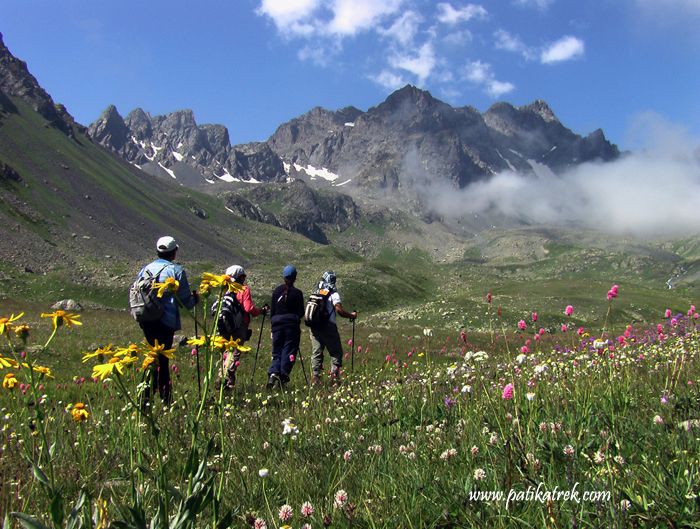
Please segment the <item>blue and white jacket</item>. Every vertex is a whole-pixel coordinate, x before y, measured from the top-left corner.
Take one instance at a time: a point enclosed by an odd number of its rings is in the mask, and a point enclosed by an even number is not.
[[[156,281],[163,282],[169,277],[175,278],[179,283],[179,287],[177,296],[182,304],[188,309],[193,308],[197,302],[191,292],[186,273],[181,265],[159,258],[142,268],[138,275],[139,279],[147,271],[154,275],[158,274]],[[162,298],[164,309],[160,322],[170,328],[177,330],[181,329],[181,323],[177,299],[169,292],[165,292]]]

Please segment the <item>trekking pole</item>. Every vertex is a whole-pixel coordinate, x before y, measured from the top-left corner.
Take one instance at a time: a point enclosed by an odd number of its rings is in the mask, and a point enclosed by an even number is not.
[[[354,374],[354,362],[355,340],[355,319],[352,319],[352,340],[351,361],[351,370]]]
[[[297,354],[297,355],[301,363],[302,369],[307,387],[309,386],[308,376],[307,375],[304,364],[300,349],[298,349]]]
[[[201,402],[201,377],[200,370],[199,349],[199,345],[195,345],[196,365],[197,371],[198,393],[198,398]],[[199,338],[198,337],[198,324],[196,316],[196,305],[194,309],[195,314],[194,321],[195,339]]]
[[[254,361],[253,372],[251,376],[251,385],[254,381],[254,377],[255,375],[258,358],[264,324],[267,312],[263,312],[263,318],[261,323],[259,337],[257,345],[255,357]]]

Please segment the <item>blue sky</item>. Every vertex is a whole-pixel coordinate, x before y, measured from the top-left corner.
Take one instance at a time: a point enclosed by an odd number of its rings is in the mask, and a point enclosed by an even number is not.
[[[396,88],[413,83],[454,106],[471,105],[482,111],[498,100],[520,105],[539,99],[547,101],[564,124],[582,135],[599,127],[621,148],[634,149],[644,145],[639,133],[640,116],[654,115],[687,136],[700,138],[700,0],[486,0],[481,2],[402,0],[237,0],[92,2],[84,0],[3,0],[0,29],[12,54],[28,62],[30,71],[58,102],[64,103],[77,120],[88,125],[111,103],[124,115],[138,106],[154,115],[191,107],[198,123],[221,123],[228,127],[233,144],[267,139],[280,124],[317,106],[334,110],[351,104],[363,110],[380,103]]]

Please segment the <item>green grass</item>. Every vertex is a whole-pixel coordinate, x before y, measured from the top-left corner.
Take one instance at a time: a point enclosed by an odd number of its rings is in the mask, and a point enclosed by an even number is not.
[[[123,519],[126,505],[154,519],[159,498],[173,515],[182,496],[191,498],[191,527],[213,527],[230,510],[227,526],[246,527],[250,518],[262,517],[270,528],[282,526],[276,515],[283,503],[293,506],[292,527],[308,521],[315,527],[328,523],[335,527],[473,527],[486,523],[495,528],[518,526],[597,527],[691,527],[698,517],[699,469],[694,426],[678,426],[700,414],[696,385],[700,380],[700,343],[694,331],[676,336],[668,326],[669,341],[644,344],[646,327],[635,328],[638,343],[616,348],[612,359],[587,345],[571,353],[556,352],[554,346],[572,344],[568,334],[546,334],[522,363],[512,351],[520,338],[509,330],[507,350],[501,334],[469,336],[464,343],[456,332],[436,332],[432,337],[405,335],[400,325],[384,330],[380,342],[367,340],[376,329],[364,322],[358,326],[354,372],[346,359],[345,383],[337,389],[325,383],[310,390],[297,364],[287,393],[262,391],[269,354],[268,336],[264,336],[253,385],[251,379],[255,350],[244,354],[233,395],[221,395],[211,385],[198,420],[196,363],[186,347],[176,351],[175,402],[170,410],[155,409],[156,438],[147,420],[129,405],[114,376],[100,384],[88,381],[94,360],[81,364],[81,352],[110,342],[120,346],[141,338],[139,329],[120,312],[86,311],[83,327],[61,328],[47,351],[33,355],[34,362],[52,367],[56,379],[41,380],[42,418],[37,418],[33,392],[3,389],[0,398],[3,414],[0,503],[4,511],[22,511],[55,528],[50,512],[69,514],[82,489],[93,512],[99,498],[107,501],[104,515],[112,522]],[[598,502],[551,501],[481,501],[474,495],[480,491],[523,492],[538,485],[544,490],[606,491],[610,496]],[[49,336],[50,322],[37,318],[34,305],[24,319],[32,325],[31,343],[41,343]],[[84,401],[90,416],[86,423],[76,424],[66,406]],[[129,368],[122,379],[134,399],[140,374]],[[308,500],[316,510],[309,520],[301,519],[300,508]],[[334,508],[334,494],[345,490],[349,503]],[[283,433],[282,421],[290,419],[296,429],[295,438]],[[196,507],[196,489],[216,503]],[[619,318],[626,299],[623,289],[612,311]],[[514,400],[501,399],[503,387],[514,383]],[[301,355],[309,369],[308,338],[304,332]],[[39,466],[46,484],[33,477],[30,461]],[[465,354],[478,348],[489,353],[485,359]],[[40,448],[53,445],[50,462]],[[203,475],[194,477],[198,462],[204,462]],[[19,306],[3,304],[3,312],[17,311]],[[11,357],[7,344],[2,346],[0,354]],[[268,469],[268,478],[258,477],[260,469]],[[206,365],[207,351],[203,347],[201,365]],[[27,370],[16,373],[24,384]],[[348,327],[340,329],[346,340]]]

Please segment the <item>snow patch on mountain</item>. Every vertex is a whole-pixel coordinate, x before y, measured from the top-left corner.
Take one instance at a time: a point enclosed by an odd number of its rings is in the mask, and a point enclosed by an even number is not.
[[[170,175],[173,179],[177,179],[177,177],[174,172],[170,169],[166,167],[160,162],[158,162],[158,166]]]
[[[323,167],[318,169],[310,165],[304,167],[298,164],[294,164],[294,168],[299,172],[303,171],[307,173],[311,178],[311,180],[315,180],[317,178],[321,178],[332,183],[340,177],[336,174]]]

